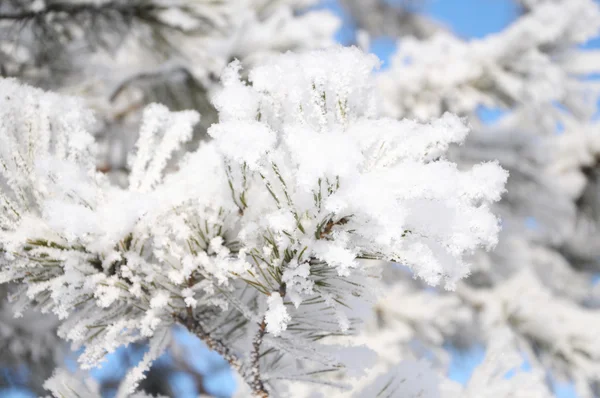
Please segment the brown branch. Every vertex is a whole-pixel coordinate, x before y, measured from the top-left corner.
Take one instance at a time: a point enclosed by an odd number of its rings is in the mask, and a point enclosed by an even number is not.
[[[242,368],[242,364],[240,360],[224,342],[219,339],[214,337],[204,329],[200,322],[192,318],[186,318],[181,317],[177,319],[192,333],[202,340],[206,344],[208,348],[218,353],[229,363],[232,368],[240,374],[243,375]]]
[[[323,239],[327,237],[332,231],[335,226],[340,225],[345,225],[350,220],[346,217],[344,217],[339,220],[335,222],[332,220],[328,221],[328,222],[325,226],[319,237],[319,239]]]
[[[266,322],[265,319],[259,324],[259,329],[252,343],[253,349],[250,356],[251,366],[251,384],[250,386],[255,396],[261,398],[268,398],[269,396],[261,377],[260,372],[260,350],[266,330]]]
[[[251,379],[250,386],[252,389],[254,395],[259,398],[268,398],[269,394],[262,379],[260,371],[260,353],[261,347],[266,331],[266,318],[263,318],[262,322],[259,324],[259,328],[252,342],[253,349],[250,355],[250,360],[251,368],[250,375]],[[277,291],[276,291],[271,294],[278,294],[283,298],[285,297],[287,288],[285,283],[282,283]]]

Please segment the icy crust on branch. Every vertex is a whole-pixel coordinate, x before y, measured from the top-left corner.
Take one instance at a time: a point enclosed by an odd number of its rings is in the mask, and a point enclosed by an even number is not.
[[[496,163],[484,163],[464,172],[443,157],[449,145],[462,142],[468,130],[463,121],[449,114],[427,124],[378,118],[371,73],[378,60],[355,49],[337,48],[299,55],[288,53],[250,71],[250,86],[238,79],[239,64],[233,63],[224,75],[223,88],[215,100],[221,120],[208,131],[215,139],[174,164],[171,157],[188,138],[199,117],[194,111],[170,112],[162,105],[150,105],[144,112],[139,141],[129,163],[130,175],[128,188],[115,187],[91,165],[93,143],[86,131],[93,118],[74,101],[2,80],[3,93],[0,144],[1,178],[0,281],[19,283],[17,308],[31,307],[56,313],[62,320],[58,335],[85,349],[79,360],[84,368],[96,366],[117,347],[151,337],[153,352],[130,374],[122,394],[132,392],[145,369],[165,348],[165,330],[179,321],[224,356],[256,392],[280,379],[310,380],[297,361],[316,361],[322,370],[356,366],[334,347],[321,344],[320,338],[353,330],[352,304],[362,301],[372,272],[359,260],[369,258],[401,262],[412,267],[415,276],[450,289],[470,271],[463,255],[495,245],[499,226],[488,205],[500,198],[507,175]],[[249,321],[231,330],[231,320],[238,316]],[[282,375],[273,366],[287,362],[288,370]],[[256,332],[251,348],[243,338]],[[289,360],[272,360],[278,352]],[[261,368],[272,378],[261,378]]]
[[[555,106],[558,102],[577,114],[592,114],[597,106],[591,97],[586,100],[584,93],[591,87],[580,79],[592,65],[598,66],[597,58],[585,57],[587,52],[576,47],[596,36],[600,29],[600,7],[592,0],[545,0],[530,3],[533,9],[502,32],[480,39],[464,41],[448,33],[442,32],[425,41],[409,38],[403,38],[389,70],[380,76],[379,86],[386,99],[384,106],[386,113],[398,117],[414,117],[424,120],[441,115],[445,110],[461,114],[471,114],[479,106],[507,108],[526,105],[539,113],[543,126],[551,114],[556,120],[560,115],[560,110]]]

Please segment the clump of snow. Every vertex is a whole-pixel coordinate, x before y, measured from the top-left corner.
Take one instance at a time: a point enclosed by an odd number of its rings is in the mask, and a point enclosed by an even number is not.
[[[265,314],[265,320],[267,332],[277,336],[286,330],[288,323],[291,319],[286,309],[281,296],[278,292],[273,292],[267,299],[267,310]]]

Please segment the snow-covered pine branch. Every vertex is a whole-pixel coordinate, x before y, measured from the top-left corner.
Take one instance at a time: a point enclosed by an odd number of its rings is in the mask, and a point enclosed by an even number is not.
[[[597,35],[600,25],[600,9],[593,0],[544,0],[537,2],[530,12],[519,18],[504,30],[480,39],[466,41],[446,32],[440,32],[427,40],[408,38],[402,40],[393,59],[391,68],[379,76],[379,87],[385,99],[384,108],[387,114],[397,117],[414,117],[424,120],[440,115],[446,111],[454,112],[460,115],[472,115],[479,106],[507,109],[525,107],[530,114],[535,113],[536,118],[531,118],[527,126],[532,130],[552,130],[558,120],[563,120],[565,109],[579,116],[592,115],[597,107],[590,93],[591,83],[581,81],[581,62],[586,59],[579,56],[586,52],[576,47]],[[556,107],[557,102],[565,108]]]
[[[354,23],[356,24],[358,32],[358,42],[362,45],[360,36],[366,34],[370,37],[386,36],[393,37],[413,36],[419,38],[426,38],[431,36],[438,31],[446,28],[436,22],[416,11],[422,11],[422,6],[426,4],[428,0],[403,0],[392,2],[384,0],[341,0],[341,3],[348,12]]]
[[[371,73],[379,61],[351,47],[299,54],[287,53],[249,71],[250,86],[239,79],[239,63],[234,62],[223,76],[223,90],[214,98],[220,121],[208,130],[213,139],[175,165],[168,160],[189,137],[199,115],[192,111],[170,112],[159,104],[146,108],[135,154],[131,154],[129,186],[125,188],[112,185],[93,165],[94,142],[88,132],[94,118],[75,100],[24,86],[13,80],[0,80],[0,154],[2,178],[0,232],[2,260],[1,281],[20,284],[21,304],[56,313],[63,320],[58,335],[86,349],[78,360],[84,369],[94,367],[118,347],[150,337],[153,348],[122,391],[131,393],[151,360],[165,347],[166,329],[179,322],[224,356],[258,396],[277,394],[284,380],[318,380],[320,373],[357,366],[340,348],[320,341],[324,337],[354,331],[353,305],[369,295],[370,278],[377,270],[360,259],[394,260],[410,266],[415,275],[432,285],[442,284],[450,290],[470,271],[463,255],[495,245],[500,225],[488,206],[500,198],[508,174],[492,162],[461,171],[443,156],[450,143],[461,143],[469,130],[458,117],[448,114],[427,124],[378,117]]]
[[[441,375],[425,360],[403,360],[387,371],[365,380],[360,380],[353,388],[352,393],[341,391],[333,386],[320,385],[318,393],[331,398],[342,398],[346,397],[359,398],[369,397],[404,398],[503,398],[507,397],[524,398],[550,398],[551,394],[542,381],[543,376],[539,371],[529,372],[522,370],[522,359],[518,352],[514,350],[510,332],[503,330],[495,334],[489,351],[465,387]],[[94,381],[83,374],[71,373],[63,369],[58,369],[53,376],[46,384],[47,388],[57,396],[68,396],[74,392],[80,396],[92,398],[102,398]],[[296,384],[292,395],[285,395],[296,397],[312,397],[310,389],[303,389],[301,385]],[[131,398],[148,398],[146,394],[139,392],[130,395]],[[248,396],[246,391],[235,393],[235,397],[243,398]],[[506,376],[512,373],[512,377]]]
[[[600,353],[590,337],[576,336],[579,324],[588,323],[586,330],[598,329],[598,291],[590,281],[599,264],[597,245],[600,228],[598,184],[598,130],[595,118],[599,94],[597,82],[588,78],[600,72],[597,52],[581,45],[600,34],[600,7],[593,0],[522,0],[525,12],[506,28],[481,39],[464,40],[444,31],[427,40],[402,39],[390,69],[381,74],[378,86],[384,98],[384,112],[395,117],[415,117],[422,120],[434,119],[449,110],[468,117],[475,129],[462,146],[452,148],[448,156],[463,169],[493,158],[509,171],[507,193],[492,209],[502,220],[503,227],[496,250],[491,253],[478,252],[472,259],[472,273],[451,296],[440,291],[423,292],[422,285],[401,272],[387,279],[389,296],[377,306],[379,324],[373,320],[363,341],[391,357],[401,352],[403,356],[417,355],[420,349],[434,354],[435,363],[443,368],[448,362],[448,353],[441,347],[443,343],[452,343],[461,348],[472,346],[474,341],[490,346],[497,330],[508,326],[515,335],[514,343],[524,354],[534,370],[546,372],[546,382],[557,379],[573,381],[580,397],[597,396],[598,371],[587,361],[598,362]],[[502,115],[495,121],[485,120],[485,108]],[[433,313],[412,310],[426,301]],[[397,302],[410,302],[414,305],[398,306]],[[384,350],[386,344],[397,349]]]
[[[93,1],[89,0],[25,0],[17,2],[4,2],[0,7],[0,47],[2,75],[26,77],[46,86],[53,87],[61,86],[57,82],[64,80],[64,76],[75,72],[69,65],[78,54],[88,54],[104,50],[114,51],[128,41],[135,40],[159,53],[172,52],[175,38],[190,35],[198,37],[209,36],[229,26],[231,14],[236,8],[231,2],[198,1],[114,0]]]
[[[135,127],[139,124],[143,107],[154,102],[162,103],[174,111],[193,109],[203,114],[202,121],[195,128],[195,139],[189,146],[194,149],[198,139],[205,138],[206,129],[218,119],[209,99],[218,82],[220,73],[231,60],[237,59],[250,66],[271,55],[290,50],[299,51],[325,47],[334,44],[333,36],[340,22],[331,12],[311,8],[318,0],[180,0],[176,1],[136,0],[95,1],[91,0],[24,0],[1,2],[0,7],[0,76],[17,78],[28,84],[58,92],[81,97],[95,113],[99,123],[93,132],[99,144],[98,167],[122,180],[128,171],[126,157],[136,140]],[[12,17],[3,20],[2,15]]]

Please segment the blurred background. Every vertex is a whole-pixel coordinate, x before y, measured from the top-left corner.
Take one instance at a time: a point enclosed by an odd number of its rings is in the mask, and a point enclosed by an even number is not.
[[[43,88],[83,97],[97,115],[98,169],[123,185],[127,171],[126,153],[133,145],[142,108],[150,102],[161,102],[173,109],[197,109],[203,117],[189,150],[206,138],[205,129],[218,119],[209,97],[217,89],[221,69],[236,58],[247,68],[286,50],[303,51],[335,44],[356,45],[377,55],[383,61],[377,81],[386,115],[426,120],[450,111],[468,117],[474,131],[466,144],[451,151],[451,158],[462,166],[496,158],[511,172],[508,193],[498,207],[504,229],[495,253],[474,253],[474,275],[455,294],[427,289],[409,277],[400,265],[389,269],[393,304],[380,304],[366,334],[409,355],[428,358],[456,382],[467,383],[475,367],[483,360],[490,331],[498,324],[509,324],[518,338],[524,369],[543,368],[549,388],[559,398],[600,397],[600,297],[598,285],[600,268],[600,142],[597,120],[600,61],[598,30],[600,26],[592,0],[195,0],[174,3],[138,0],[104,2],[33,0],[0,0],[0,74]],[[42,383],[61,364],[76,373],[76,354],[54,336],[55,319],[30,315],[14,320],[8,303],[0,311],[0,397],[34,397],[44,393]],[[199,396],[231,397],[236,384],[226,362],[181,328],[173,345],[153,366],[142,386],[147,392],[185,398]],[[102,368],[90,372],[107,398],[113,395],[126,370],[143,358],[144,345],[117,350]],[[408,302],[433,316],[408,315],[397,308],[397,302]]]

